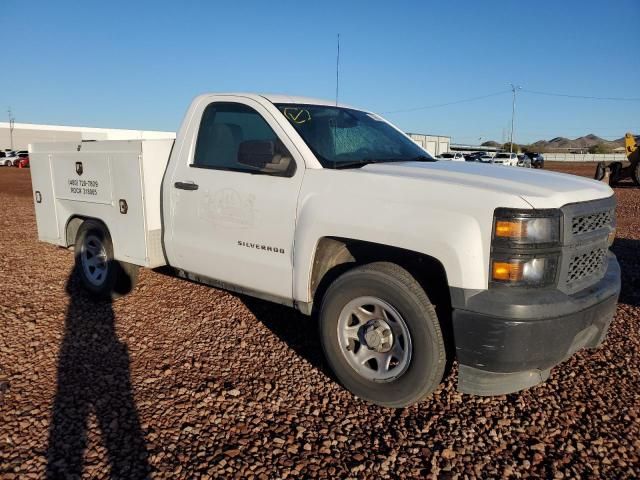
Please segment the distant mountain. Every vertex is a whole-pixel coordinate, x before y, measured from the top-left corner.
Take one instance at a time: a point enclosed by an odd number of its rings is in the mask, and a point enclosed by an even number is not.
[[[572,140],[565,137],[557,137],[550,140],[540,140],[531,144],[531,148],[547,151],[558,150],[566,151],[568,149],[586,149],[599,144],[609,147],[612,149],[619,147],[624,146],[624,138],[612,141],[606,140],[594,134],[588,134],[588,135],[576,138]]]
[[[608,147],[612,150],[619,147],[624,147],[625,144],[624,137],[612,141],[604,139],[594,134],[590,134],[573,139],[564,137],[556,137],[550,140],[539,140],[529,145],[529,148],[534,151],[547,152],[565,152],[569,150],[584,150],[596,145],[601,144]],[[500,147],[503,145],[494,141],[483,142],[481,146]],[[640,141],[640,136],[635,137]]]

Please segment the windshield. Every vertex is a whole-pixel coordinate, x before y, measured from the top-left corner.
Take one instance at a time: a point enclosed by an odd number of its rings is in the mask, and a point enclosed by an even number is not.
[[[277,104],[276,106],[283,114],[300,135],[325,168],[341,168],[364,165],[368,163],[418,160],[434,160],[428,153],[377,115],[357,110],[340,107],[299,104]]]
[[[503,154],[498,154],[494,157],[497,158],[510,158],[510,154],[506,154],[502,153]]]

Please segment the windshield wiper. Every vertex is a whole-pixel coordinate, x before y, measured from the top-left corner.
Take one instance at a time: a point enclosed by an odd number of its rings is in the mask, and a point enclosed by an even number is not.
[[[436,159],[427,155],[420,155],[407,160],[408,161],[419,161],[432,162],[436,161]]]
[[[424,161],[430,158],[426,156],[419,156],[421,157],[405,158],[379,158],[375,159],[367,158],[355,161],[345,162],[335,162],[334,167],[335,169],[354,168],[359,168],[369,164],[380,163],[392,163],[412,161]]]

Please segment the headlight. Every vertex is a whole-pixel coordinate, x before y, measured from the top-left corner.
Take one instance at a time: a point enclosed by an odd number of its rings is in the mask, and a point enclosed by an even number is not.
[[[499,255],[493,255],[491,261],[491,281],[495,283],[504,284],[514,286],[544,286],[552,284],[555,280],[558,261],[557,254],[536,256],[514,255],[501,254]]]
[[[494,213],[493,246],[548,246],[560,244],[560,226],[561,214],[559,210],[516,210],[499,208]]]
[[[561,224],[562,216],[561,211],[556,209],[536,210],[522,210],[502,208],[497,208],[494,214],[490,268],[490,282],[494,285],[522,286],[527,287],[539,287],[551,285],[555,282],[559,263],[559,248],[561,244]]]

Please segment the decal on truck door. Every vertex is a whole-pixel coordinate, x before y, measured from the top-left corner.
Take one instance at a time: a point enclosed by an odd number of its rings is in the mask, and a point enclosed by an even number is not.
[[[245,228],[254,225],[254,212],[255,196],[251,194],[242,193],[230,188],[226,188],[212,192],[206,190],[198,207],[198,217],[219,226]]]
[[[245,247],[260,250],[267,252],[271,252],[275,253],[284,254],[285,250],[282,248],[256,243],[242,241],[238,239],[237,245]]]

